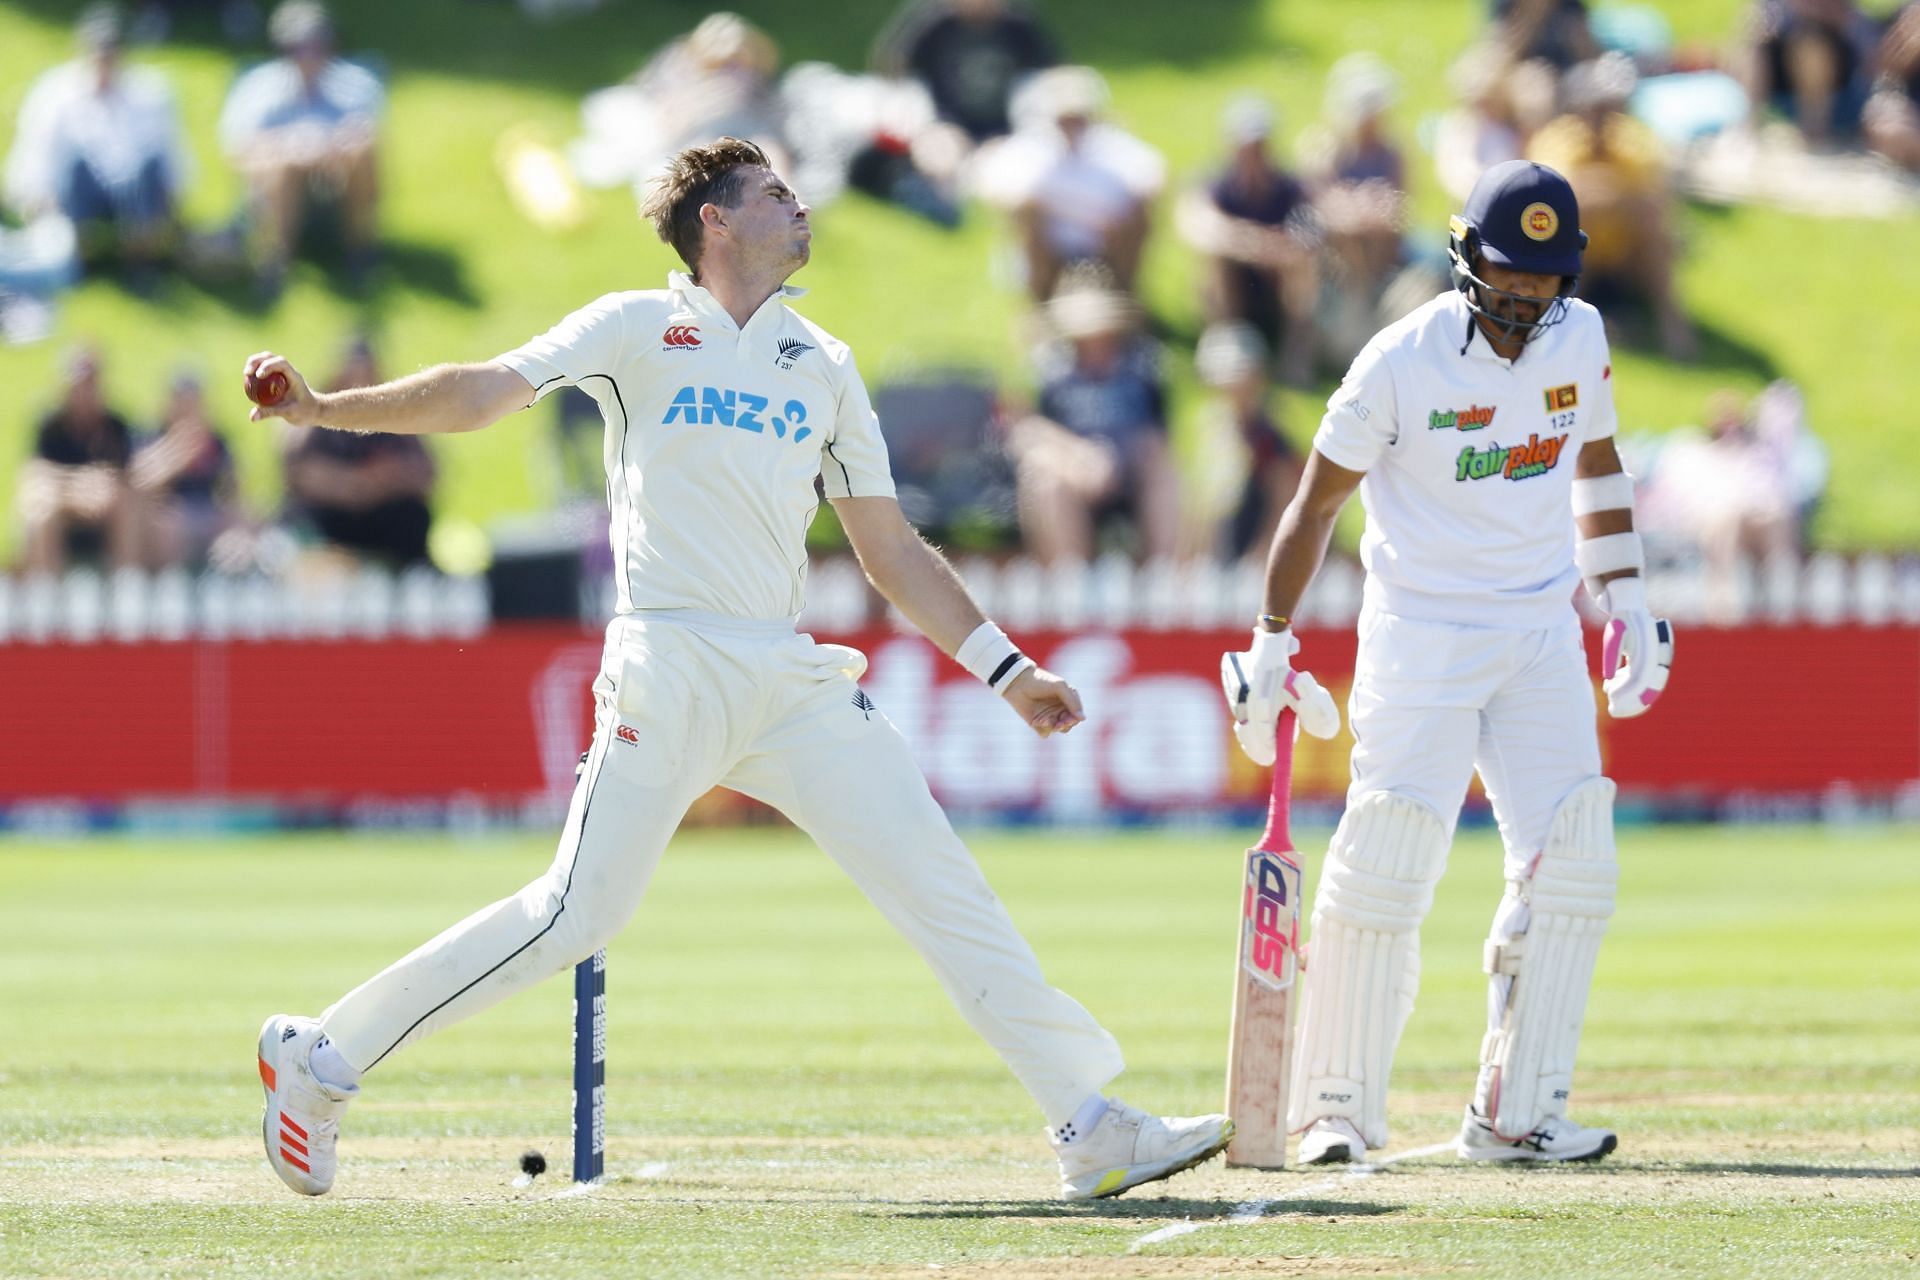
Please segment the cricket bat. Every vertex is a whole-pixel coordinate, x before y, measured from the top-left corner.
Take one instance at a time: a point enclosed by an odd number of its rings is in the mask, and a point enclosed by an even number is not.
[[[1228,1063],[1226,1109],[1236,1128],[1225,1158],[1230,1166],[1279,1169],[1287,1164],[1287,1096],[1292,1054],[1292,1015],[1301,967],[1298,948],[1304,875],[1289,834],[1290,787],[1295,715],[1284,709],[1278,718],[1276,755],[1265,834],[1246,856]]]

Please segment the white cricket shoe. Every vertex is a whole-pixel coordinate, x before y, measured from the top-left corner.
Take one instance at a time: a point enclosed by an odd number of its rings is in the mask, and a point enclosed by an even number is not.
[[[1300,1137],[1296,1162],[1301,1165],[1313,1165],[1356,1162],[1364,1159],[1367,1147],[1356,1127],[1346,1117],[1322,1117],[1314,1122]]]
[[[337,1167],[336,1146],[339,1121],[359,1088],[338,1088],[316,1079],[310,1067],[311,1052],[324,1037],[320,1023],[314,1019],[278,1014],[267,1019],[259,1038],[258,1063],[265,1094],[262,1134],[267,1157],[275,1173],[295,1191],[310,1197],[325,1194],[333,1183]]]
[[[1613,1131],[1597,1128],[1585,1128],[1563,1117],[1550,1117],[1528,1134],[1516,1140],[1509,1140],[1495,1134],[1490,1120],[1468,1105],[1455,1152],[1463,1159],[1479,1161],[1530,1162],[1556,1162],[1597,1160],[1617,1149],[1617,1136]]]
[[[1067,1145],[1055,1144],[1061,1171],[1063,1197],[1073,1201],[1113,1196],[1141,1184],[1165,1178],[1206,1161],[1226,1148],[1235,1132],[1232,1120],[1224,1114],[1174,1118],[1157,1117],[1113,1099],[1089,1134]]]

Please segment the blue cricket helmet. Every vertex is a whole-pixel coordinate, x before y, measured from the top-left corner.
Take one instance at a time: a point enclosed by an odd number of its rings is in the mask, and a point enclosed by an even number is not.
[[[1452,284],[1466,297],[1470,309],[1505,328],[1508,336],[1525,331],[1529,337],[1563,319],[1580,274],[1587,237],[1579,228],[1578,203],[1570,183],[1555,170],[1528,160],[1512,160],[1490,167],[1474,185],[1463,212],[1449,219],[1449,255]],[[1562,284],[1538,321],[1528,322],[1487,310],[1490,299],[1530,299],[1493,288],[1475,274],[1476,258],[1505,268],[1561,277]]]

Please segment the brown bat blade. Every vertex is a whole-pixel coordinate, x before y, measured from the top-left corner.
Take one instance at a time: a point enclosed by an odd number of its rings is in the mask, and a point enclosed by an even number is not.
[[[1281,712],[1267,826],[1261,841],[1246,854],[1229,1057],[1226,1106],[1236,1128],[1226,1156],[1228,1165],[1277,1169],[1287,1166],[1286,1104],[1291,1059],[1292,1011],[1300,973],[1298,949],[1303,872],[1288,831],[1294,716],[1289,710]]]

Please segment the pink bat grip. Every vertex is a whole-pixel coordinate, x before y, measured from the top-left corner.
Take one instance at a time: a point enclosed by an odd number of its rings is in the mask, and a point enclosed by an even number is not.
[[[1259,847],[1270,852],[1290,852],[1294,850],[1289,833],[1290,811],[1290,786],[1294,738],[1295,713],[1290,709],[1282,709],[1277,719],[1276,755],[1271,778],[1270,801],[1266,828]]]

